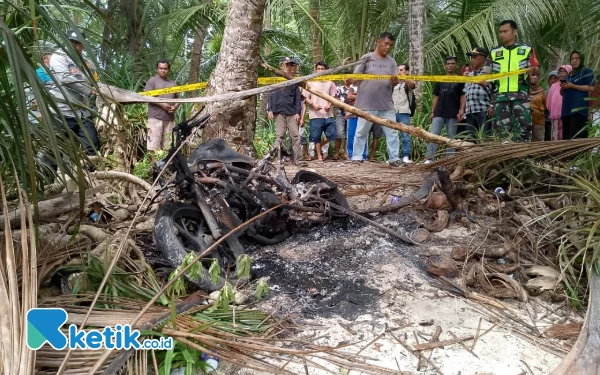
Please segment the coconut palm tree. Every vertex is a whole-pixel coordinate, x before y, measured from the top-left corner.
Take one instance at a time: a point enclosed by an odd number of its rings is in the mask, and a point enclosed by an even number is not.
[[[232,0],[229,4],[227,19],[217,65],[211,74],[205,95],[244,90],[256,87],[260,46],[260,39],[262,31],[264,11],[266,0]],[[211,139],[217,137],[223,138],[231,145],[244,150],[249,154],[254,154],[253,144],[254,130],[256,122],[256,98],[252,97],[231,103],[212,103],[207,107],[207,112],[212,114],[210,122],[203,135],[203,139]]]

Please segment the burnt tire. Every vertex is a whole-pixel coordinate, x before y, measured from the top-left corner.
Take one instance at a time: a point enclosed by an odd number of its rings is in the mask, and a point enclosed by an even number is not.
[[[211,243],[211,234],[206,225],[206,221],[201,210],[193,204],[180,202],[168,202],[160,207],[155,218],[154,229],[154,236],[158,249],[171,265],[176,268],[182,264],[185,257],[192,251],[198,254],[207,249]],[[212,282],[208,269],[213,258],[223,259],[223,255],[227,254],[228,250],[226,245],[220,245],[213,251],[205,256],[210,260],[204,262],[199,278],[193,278],[186,272],[186,277],[201,289],[210,292],[218,290],[222,288],[226,280],[227,267],[221,266],[221,275],[216,283]],[[235,267],[235,258],[232,263]]]
[[[326,191],[321,193],[321,197],[332,203],[336,204],[344,208],[349,209],[348,202],[335,183],[331,181],[319,174],[314,172],[303,170],[299,170],[291,181],[292,184],[302,183],[324,183],[330,188]],[[347,215],[334,209],[334,216],[342,217]]]

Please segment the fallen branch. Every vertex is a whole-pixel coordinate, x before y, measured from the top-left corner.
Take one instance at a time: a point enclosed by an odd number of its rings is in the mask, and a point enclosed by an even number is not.
[[[442,347],[458,343],[462,343],[464,341],[471,340],[475,337],[473,335],[469,335],[469,336],[460,337],[449,340],[440,341],[436,342],[431,342],[420,344],[414,346],[414,350],[417,351],[425,350],[430,349]]]
[[[186,103],[206,103],[237,100],[263,93],[272,92],[291,85],[298,84],[317,77],[334,73],[339,72],[363,63],[366,59],[361,60],[341,66],[324,71],[297,78],[292,78],[288,81],[263,87],[229,93],[210,96],[206,97],[186,98],[175,99],[169,98],[167,99],[147,96],[113,86],[102,84],[97,85],[104,101],[112,101],[122,103],[161,103],[165,102]]]
[[[424,357],[421,353],[410,348],[410,347],[407,343],[400,339],[392,332],[390,332],[390,335],[400,344],[404,347],[407,351],[418,359],[422,358],[430,365],[431,365],[438,374],[443,374],[441,370],[430,360],[429,359]]]
[[[435,331],[430,340],[429,339],[429,343],[434,343],[439,341],[439,338],[441,334],[442,330],[440,326],[437,326]],[[424,353],[423,352],[419,358],[419,360],[417,366],[417,371],[420,371],[425,361]],[[427,359],[429,359],[430,361],[433,352],[433,348],[429,355]]]
[[[367,218],[366,218],[355,212],[333,203],[313,194],[311,198],[319,201],[333,208],[350,216],[366,223],[406,243],[416,245],[420,244],[411,239],[407,236],[401,233],[398,233],[387,227]]]
[[[465,342],[459,341],[461,342],[458,342],[463,348],[469,352],[478,359],[480,358],[473,352],[471,348],[467,347],[464,343]],[[450,331],[448,332],[454,339],[458,339],[456,335]]]
[[[80,209],[80,196],[78,191],[64,193],[56,197],[38,202],[38,220],[45,220],[57,217],[72,211]],[[20,227],[21,221],[21,208],[17,208],[14,210],[9,210],[8,214],[0,215],[0,221],[3,221],[6,215],[8,215],[12,229],[16,229]],[[86,190],[84,198],[87,199],[93,196],[98,192],[102,191],[108,184],[104,183]],[[31,209],[34,207],[30,205]]]
[[[152,191],[152,185],[134,175],[125,172],[117,171],[98,171],[89,174],[99,180],[112,180],[114,179],[128,182],[133,183],[143,188],[148,191]]]
[[[590,296],[585,320],[581,331],[576,341],[571,350],[568,354],[550,375],[596,375],[600,373],[600,362],[599,358],[600,354],[600,278],[592,266],[590,272]]]
[[[431,174],[426,178],[421,186],[418,190],[407,197],[402,197],[398,202],[378,207],[360,211],[360,213],[377,213],[375,212],[385,213],[393,211],[417,201],[426,198],[437,180],[437,175]]]

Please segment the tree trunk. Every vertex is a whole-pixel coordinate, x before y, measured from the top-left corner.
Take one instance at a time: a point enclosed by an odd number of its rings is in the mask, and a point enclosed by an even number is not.
[[[143,30],[144,26],[142,23],[143,11],[143,7],[139,0],[121,0],[121,7],[127,19],[127,33],[126,37],[128,52],[134,58],[133,75],[135,79],[141,75],[143,65],[143,61],[140,55],[142,43]]]
[[[423,0],[409,0],[409,10],[408,14],[409,34],[410,68],[410,73],[414,75],[422,75],[424,72],[424,35],[423,31],[424,25],[424,7]],[[423,90],[421,84],[417,83],[415,94],[417,98],[421,98]]]
[[[312,19],[311,27],[312,33],[312,42],[313,64],[323,60],[323,52],[322,39],[319,20],[320,16],[319,5],[320,7],[319,0],[310,0],[310,8],[309,12]]]
[[[192,84],[199,82],[200,66],[201,61],[201,57],[205,35],[204,30],[199,25],[195,31],[195,36],[191,52],[191,57],[189,74],[188,83]],[[192,91],[189,96],[196,96],[197,91]]]
[[[267,119],[267,109],[268,99],[269,93],[265,93],[261,95],[261,110],[260,114],[262,119]],[[270,5],[267,5],[265,10],[264,19],[264,29],[271,29],[271,13]],[[265,42],[264,53],[265,58],[270,55],[271,51],[271,46]]]
[[[363,7],[361,15],[361,24],[359,40],[359,47],[358,49],[359,53],[357,57],[357,60],[363,56],[368,50],[366,44],[366,26],[368,7],[368,0],[363,0]]]
[[[112,50],[111,45],[111,31],[108,23],[105,23],[103,28],[101,50],[101,62],[103,65],[103,67],[106,67],[107,63],[110,59],[110,54]],[[108,0],[106,10],[106,17],[111,20],[114,20],[114,16],[117,7],[116,0]]]
[[[205,95],[211,95],[245,90],[256,87],[258,60],[263,22],[264,11],[266,0],[232,0],[229,5],[225,30],[217,64],[210,77]],[[212,114],[210,121],[203,134],[203,141],[219,137],[224,139],[233,147],[250,155],[254,155],[253,139],[256,122],[256,99],[255,96],[232,102],[218,102],[209,104],[206,112]]]
[[[583,327],[576,342],[569,353],[550,375],[596,375],[600,374],[600,277],[592,269],[590,279],[590,296],[588,304],[588,309]]]

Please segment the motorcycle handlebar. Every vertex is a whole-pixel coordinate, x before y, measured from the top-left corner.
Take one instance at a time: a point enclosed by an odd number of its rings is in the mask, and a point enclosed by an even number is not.
[[[200,125],[203,125],[211,116],[211,114],[207,114],[203,116],[200,119],[189,124],[189,128],[194,128]]]
[[[203,112],[206,107],[204,106],[199,110],[190,118],[186,120],[184,120],[182,124],[188,124],[192,122]]]

